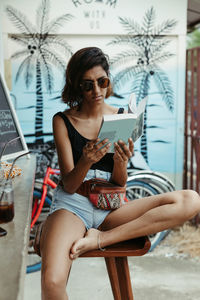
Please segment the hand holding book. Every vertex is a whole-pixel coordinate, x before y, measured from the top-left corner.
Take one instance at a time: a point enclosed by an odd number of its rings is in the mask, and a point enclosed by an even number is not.
[[[141,136],[143,132],[144,118],[144,113],[147,101],[147,97],[141,100],[138,106],[136,106],[136,102],[135,95],[131,94],[128,107],[128,113],[121,114],[103,115],[102,125],[98,137],[101,140],[108,138],[110,143],[112,143],[110,150],[110,152],[114,152],[114,142],[119,142],[117,141],[122,140],[126,143],[128,142],[128,138],[132,137],[133,143]]]

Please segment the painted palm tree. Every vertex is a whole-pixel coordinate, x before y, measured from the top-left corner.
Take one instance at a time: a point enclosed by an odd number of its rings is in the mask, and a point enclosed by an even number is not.
[[[170,41],[170,40],[166,38],[165,34],[171,31],[176,26],[176,21],[172,20],[167,20],[158,26],[154,26],[155,20],[155,11],[152,6],[145,14],[142,25],[140,25],[135,21],[125,18],[119,17],[120,21],[126,31],[128,31],[128,34],[123,36],[118,36],[108,44],[115,45],[126,45],[130,47],[130,49],[122,52],[114,57],[111,61],[112,68],[116,75],[114,77],[114,86],[119,87],[121,83],[123,86],[127,81],[131,83],[131,92],[135,93],[137,97],[137,103],[142,99],[149,94],[152,77],[169,111],[173,112],[174,96],[170,81],[166,73],[161,69],[160,64],[169,59],[173,54],[165,50]],[[144,132],[141,138],[141,152],[146,161],[148,162],[147,142],[147,107],[144,116]]]
[[[54,66],[64,71],[66,66],[66,62],[59,53],[69,56],[73,55],[72,54],[71,48],[65,40],[57,35],[56,34],[58,29],[64,22],[72,19],[72,15],[68,14],[64,14],[49,22],[49,16],[50,4],[49,0],[42,0],[41,4],[38,8],[35,26],[31,24],[25,15],[11,6],[7,6],[6,10],[9,17],[12,22],[17,28],[21,34],[13,34],[9,37],[21,45],[22,45],[23,49],[16,52],[10,58],[17,59],[24,58],[20,64],[16,74],[16,82],[23,73],[26,87],[28,89],[34,77],[36,81],[36,101],[35,124],[35,133],[36,143],[43,143],[43,78],[47,90],[50,94],[52,92],[54,83],[53,72],[52,67]]]

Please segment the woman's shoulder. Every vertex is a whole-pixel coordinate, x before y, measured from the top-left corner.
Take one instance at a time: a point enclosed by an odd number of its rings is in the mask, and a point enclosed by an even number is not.
[[[70,118],[69,115],[70,117],[69,110],[71,109],[65,109],[67,110],[56,112],[58,113],[54,114],[53,119],[53,125],[56,129],[56,127],[61,128],[61,127],[66,129],[71,128]]]
[[[70,118],[77,118],[78,117],[80,113],[78,107],[79,106],[75,106],[72,108],[66,109],[63,113]]]
[[[61,116],[62,118],[63,114],[65,116],[72,116],[77,113],[75,113],[76,109],[74,108],[70,108],[63,111],[60,111],[54,114],[53,118],[58,117],[56,116]]]

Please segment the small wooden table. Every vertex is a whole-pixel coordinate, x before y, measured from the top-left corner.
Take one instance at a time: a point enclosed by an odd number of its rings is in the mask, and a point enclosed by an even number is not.
[[[0,225],[7,230],[7,235],[0,238],[0,300],[22,300],[24,292],[24,284],[26,269],[26,261],[29,237],[31,216],[32,198],[36,164],[36,159],[35,155],[30,155],[31,158],[23,157],[16,161],[16,165],[22,168],[22,175],[21,175],[13,180],[14,194],[14,201],[15,215],[12,222]]]

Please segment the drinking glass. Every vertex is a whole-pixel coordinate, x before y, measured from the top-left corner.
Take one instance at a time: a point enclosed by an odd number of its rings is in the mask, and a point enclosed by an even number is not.
[[[1,179],[0,182],[0,224],[11,222],[14,217],[14,196],[13,191],[12,180],[10,179]],[[7,233],[7,231],[1,227],[0,228],[0,237],[6,235]]]
[[[12,182],[11,174],[16,160],[23,156],[28,154],[32,152],[29,151],[16,157],[12,163],[12,164],[8,175],[6,179],[3,172],[3,169],[1,169],[1,163],[0,166],[0,224],[11,222],[14,217],[14,196]],[[0,154],[0,162],[3,155],[5,151],[7,146],[11,143],[19,139],[20,139],[20,137],[16,137],[5,144]],[[6,235],[7,231],[1,227],[0,228],[0,237]]]
[[[6,179],[4,175],[3,169],[1,169],[1,163],[0,166],[0,224],[9,222],[13,219],[14,215],[14,200],[12,182],[10,178]],[[5,143],[5,144],[0,154],[0,162],[3,155],[8,145],[13,142],[19,139],[20,139],[20,137],[16,137],[9,141]],[[0,237],[6,235],[7,231],[1,227],[0,228]],[[9,172],[9,176],[10,174],[12,172]]]

